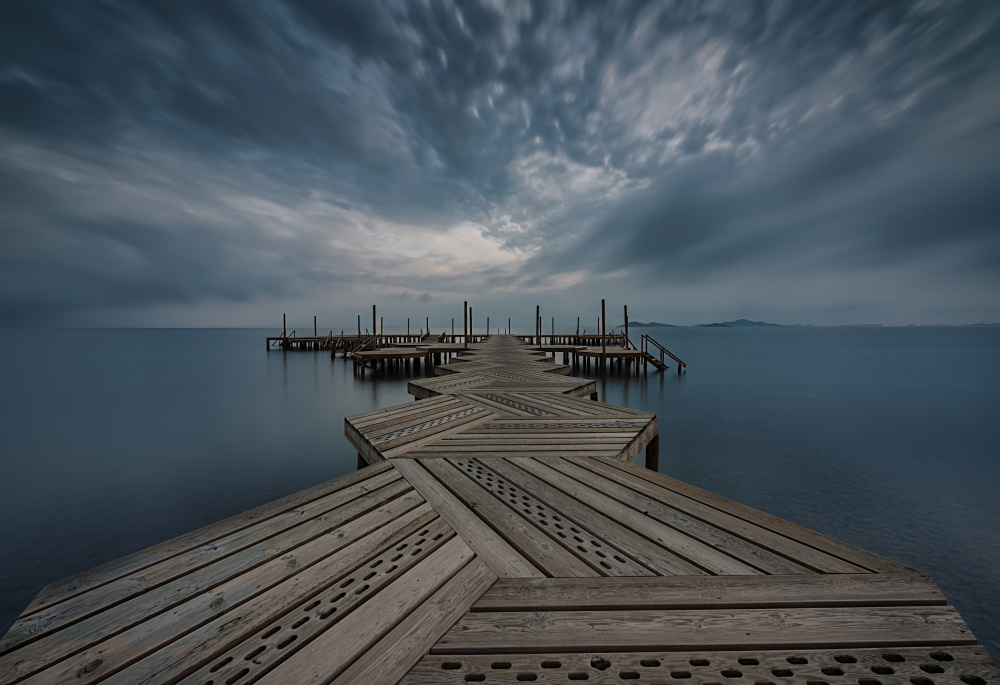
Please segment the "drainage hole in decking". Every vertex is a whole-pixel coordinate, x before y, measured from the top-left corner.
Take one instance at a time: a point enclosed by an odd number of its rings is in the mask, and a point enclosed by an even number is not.
[[[347,580],[342,583],[339,587],[341,588],[345,588],[352,584],[355,580],[354,578],[348,578]]]
[[[310,616],[306,616],[301,619],[293,624],[292,624],[291,628],[296,629],[300,627],[310,620]]]
[[[319,613],[319,619],[325,619],[332,615],[337,611],[337,607],[332,607]]]
[[[791,664],[796,664],[800,665],[809,663],[807,659],[803,657],[789,657],[785,660]]]
[[[542,669],[560,668],[562,664],[560,661],[542,661],[540,665]]]
[[[491,668],[495,670],[503,670],[512,668],[510,662],[491,662]]]
[[[588,551],[586,548],[581,545],[577,545],[577,549],[586,554]]]
[[[461,668],[462,664],[459,662],[444,662],[441,664],[441,668],[447,670],[456,670]]]
[[[831,676],[839,676],[845,674],[841,669],[833,667],[825,667],[820,670],[823,674]]]
[[[644,667],[659,667],[662,663],[658,660],[652,659],[640,659],[640,665]]]
[[[619,671],[619,677],[624,680],[635,680],[640,678],[639,673],[632,671]]]
[[[277,649],[283,649],[289,645],[297,639],[297,635],[293,634],[281,642],[277,644]]]
[[[228,657],[218,663],[209,670],[214,673],[232,661],[233,659],[232,657]]]
[[[704,659],[693,658],[695,659],[689,659],[689,664],[693,666],[709,666],[711,661]]]
[[[881,675],[891,675],[895,673],[894,669],[890,667],[886,666],[872,666],[871,669],[873,673]]]
[[[227,685],[232,685],[249,673],[249,668],[245,668],[235,674],[225,681]]]
[[[380,559],[379,559],[372,563],[369,568],[375,568],[382,564],[384,560]]]
[[[960,680],[968,685],[986,685],[986,681],[982,678],[978,676],[972,675],[964,675],[960,676]]]
[[[403,555],[402,554],[398,554],[391,558],[393,559],[389,560],[393,562],[397,561],[402,558]]]
[[[692,677],[690,672],[684,671],[672,671],[670,674],[671,678],[678,679],[687,679]]]
[[[618,555],[614,555],[614,559],[620,563],[626,563],[626,559]]]
[[[793,672],[789,669],[781,669],[777,668],[770,670],[772,674],[777,677],[793,677]]]
[[[346,593],[342,592],[341,592],[330,600],[331,604],[338,601],[342,599],[346,596]]]
[[[942,661],[953,661],[953,656],[947,653],[941,652],[935,652],[928,655],[935,660]]]
[[[515,676],[517,681],[533,681],[537,680],[537,675],[533,673],[519,673]]]
[[[882,685],[881,681],[876,679],[866,678],[862,678],[858,680],[858,685]]]
[[[894,653],[887,653],[882,655],[882,657],[885,661],[894,662],[902,662],[906,659],[901,655]]]
[[[567,676],[568,680],[575,681],[581,681],[589,679],[589,674],[582,672],[570,672]]]
[[[608,562],[602,560],[601,562],[600,560],[600,565],[609,570],[613,568]]]
[[[370,588],[370,585],[366,584],[356,590],[354,594],[359,595],[366,591],[366,590]]]
[[[934,681],[930,679],[926,678],[916,677],[918,678],[911,678],[909,682],[913,685],[934,685]]]
[[[321,604],[321,600],[316,600],[309,605],[303,609],[303,611],[308,612],[314,609]]]
[[[840,663],[857,663],[857,659],[855,657],[848,655],[839,655],[834,657],[834,660]]]
[[[281,626],[276,626],[261,635],[261,639],[266,639],[272,636],[281,630]]]
[[[464,679],[467,682],[478,682],[485,681],[485,675],[481,674],[467,674]]]
[[[397,551],[401,551],[407,547],[409,543],[403,543],[401,544],[394,549]]]
[[[742,665],[759,665],[759,661],[755,658],[749,657],[743,657],[738,659],[738,663]]]
[[[723,677],[730,678],[739,678],[743,675],[741,671],[733,669],[722,670],[721,674]]]
[[[421,553],[422,552],[422,548],[416,548],[411,552],[411,556],[415,556]]]
[[[944,669],[940,666],[936,664],[920,664],[920,669],[927,673],[932,673],[936,674],[944,672]]]
[[[432,539],[435,541],[436,541],[442,538],[444,535],[443,533],[439,533]]]
[[[243,658],[246,660],[251,660],[266,650],[268,648],[265,646],[260,646],[252,651]]]
[[[397,564],[392,566],[386,569],[384,573],[387,574],[391,573],[397,569],[398,568]]]
[[[377,575],[377,572],[373,571],[368,574],[361,580],[366,581],[367,581]]]

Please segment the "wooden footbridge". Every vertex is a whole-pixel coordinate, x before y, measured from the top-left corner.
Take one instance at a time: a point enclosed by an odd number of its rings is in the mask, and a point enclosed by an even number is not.
[[[834,684],[869,685],[957,683],[984,685],[1000,677],[983,648],[928,575],[631,463],[644,451],[649,465],[657,463],[656,416],[591,400],[596,387],[518,338],[494,336],[470,345],[431,377],[409,383],[419,401],[347,418],[346,435],[359,451],[360,470],[43,588],[0,644],[0,683],[177,683],[211,685],[261,683],[621,683]]]

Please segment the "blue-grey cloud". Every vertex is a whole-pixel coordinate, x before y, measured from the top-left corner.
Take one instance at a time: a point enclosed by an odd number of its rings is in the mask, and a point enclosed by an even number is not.
[[[650,318],[705,319],[732,313],[834,324],[864,316],[885,320],[998,319],[1000,248],[1000,6],[987,2],[444,2],[102,2],[3,4],[0,16],[0,324],[128,321],[135,311],[190,311],[194,323],[203,304],[293,301],[319,291],[339,293],[347,301],[422,292],[420,307],[445,309],[464,296],[494,309],[513,308],[528,291],[575,315],[579,298],[604,296],[633,303]],[[662,293],[684,292],[684,307]]]

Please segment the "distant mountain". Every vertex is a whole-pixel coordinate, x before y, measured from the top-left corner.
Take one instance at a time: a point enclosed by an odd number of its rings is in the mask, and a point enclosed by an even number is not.
[[[781,325],[772,323],[757,321],[752,321],[742,318],[737,320],[719,323],[705,324],[697,325],[700,327],[778,327]]]
[[[628,323],[630,327],[654,328],[661,327],[676,327],[676,325],[657,322],[649,322],[645,323],[643,322],[636,321]],[[624,324],[614,327],[624,329]]]

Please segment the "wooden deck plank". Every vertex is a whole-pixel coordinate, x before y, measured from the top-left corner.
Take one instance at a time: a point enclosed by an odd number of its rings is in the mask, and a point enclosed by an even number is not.
[[[660,651],[601,652],[599,656],[581,653],[539,652],[529,654],[457,655],[428,655],[401,681],[399,685],[456,685],[479,681],[514,685],[519,682],[560,683],[584,680],[604,685],[630,680],[657,683],[756,683],[779,682],[786,685],[808,685],[813,682],[846,685],[878,681],[893,685],[908,685],[912,683],[988,683],[1000,680],[1000,673],[981,646],[936,646],[922,647],[893,646],[888,649],[838,649],[699,651],[664,652]]]
[[[942,645],[972,645],[976,640],[953,607],[882,607],[691,610],[661,611],[640,610],[612,611],[481,612],[466,614],[431,651],[435,654],[478,654],[550,651],[579,652],[599,652],[603,650],[670,651],[697,649],[733,650],[742,649],[778,649]]]
[[[519,460],[508,461],[491,459],[478,462],[509,482],[511,489],[525,492],[545,503],[552,517],[559,516],[566,519],[566,525],[579,527],[589,535],[601,541],[608,548],[600,550],[591,542],[590,547],[607,555],[603,561],[609,566],[608,572],[617,570],[619,575],[643,576],[652,573],[666,575],[686,575],[698,571],[691,564],[659,548],[650,547],[647,540],[634,531],[602,513],[587,506],[516,466]],[[616,550],[626,562],[614,559]],[[638,569],[633,566],[628,560],[632,560],[639,565]],[[553,520],[552,525],[563,522]],[[649,569],[645,573],[639,569]]]
[[[719,510],[744,519],[752,523],[808,545],[822,552],[877,573],[908,573],[916,570],[900,563],[843,542],[774,516],[669,477],[630,465],[608,460],[609,464],[638,477]]]
[[[447,487],[461,500],[471,514],[478,516],[535,566],[549,576],[562,577],[583,577],[599,575],[596,571],[574,555],[568,552],[557,543],[526,520],[515,510],[480,487],[453,465],[443,460],[430,459],[423,462],[428,471]]]
[[[605,579],[501,579],[474,606],[472,611],[624,610],[629,609],[663,610],[718,608],[768,608],[854,606],[944,606],[946,600],[932,579],[926,574],[866,574],[821,575],[684,577],[671,576],[616,578],[612,583]]]
[[[354,592],[336,603],[331,602],[338,587],[346,582],[354,588],[370,583],[369,595],[377,592],[389,579],[383,576],[364,582],[372,563],[381,562],[378,567],[387,568],[393,547],[420,539],[418,532],[425,529],[432,535],[442,534],[441,545],[454,534],[425,503],[331,554],[314,566],[305,568],[242,605],[233,607],[192,631],[169,641],[172,631],[164,630],[152,636],[133,629],[97,646],[99,656],[83,653],[62,671],[76,683],[102,682],[107,685],[163,682],[185,676],[188,682],[203,682],[214,679],[224,682],[246,666],[256,674],[266,670],[277,655],[289,652],[288,647],[278,651],[275,645],[286,641],[290,633],[296,635],[296,643],[307,641],[309,629],[331,619],[321,617],[334,604],[340,616],[345,615],[359,603]],[[127,647],[110,658],[112,643],[127,643]],[[291,628],[303,615],[310,617],[312,624]],[[88,670],[89,659],[102,658],[101,664]],[[404,569],[417,562],[417,558],[406,556]],[[156,639],[165,643],[156,649]],[[136,661],[141,651],[147,653]],[[249,660],[244,657],[257,651]],[[74,674],[71,666],[79,666]]]
[[[809,545],[705,505],[688,497],[678,496],[675,492],[655,485],[633,474],[626,474],[601,461],[594,460],[586,463],[576,462],[566,466],[567,471],[579,478],[586,478],[590,474],[599,474],[610,481],[604,492],[615,498],[647,511],[661,520],[676,521],[675,525],[696,529],[713,527],[734,536],[736,549],[748,551],[753,550],[751,562],[770,573],[820,572],[825,573],[860,573],[868,569],[815,549]],[[738,544],[743,539],[749,544]],[[782,563],[782,557],[791,561]],[[700,528],[697,522],[705,522]]]
[[[491,528],[469,512],[464,504],[417,462],[395,461],[393,465],[421,495],[478,554],[500,578],[545,577],[542,572]]]
[[[333,682],[342,684],[353,683],[395,683],[407,674],[433,646],[469,609],[478,598],[498,579],[485,562],[475,561],[466,566],[443,587],[416,609],[382,639],[370,648],[341,675]]]
[[[182,601],[191,592],[239,570],[248,564],[255,564],[296,545],[306,542],[338,522],[345,522],[363,515],[389,501],[411,491],[407,482],[392,478],[393,473],[379,474],[379,478],[389,477],[388,485],[370,492],[341,491],[350,495],[338,506],[321,512],[316,516],[295,521],[294,511],[291,520],[279,520],[280,527],[262,530],[260,534],[237,539],[231,547],[220,545],[222,553],[215,555],[214,545],[194,551],[192,568],[184,569],[170,568],[171,574],[164,578],[151,574],[152,580],[147,584],[143,576],[131,577],[100,587],[94,592],[79,596],[21,620],[11,629],[5,642],[5,653],[23,645],[44,638],[48,635],[83,622],[92,627],[103,616],[113,615],[125,609],[136,618],[140,618],[145,607],[151,612],[165,603]],[[0,664],[5,663],[6,657],[0,657]]]
[[[385,470],[389,466],[385,465],[352,473],[323,483],[228,518],[78,574],[45,586],[20,616],[25,617],[44,608],[116,579],[138,571],[173,556],[203,545],[273,516],[292,509],[367,479]]]
[[[602,476],[601,492],[659,521],[741,560],[765,573],[774,574],[802,574],[828,570],[832,567],[840,567],[834,572],[847,573],[858,573],[866,570],[832,558],[823,558],[824,565],[819,569],[809,568],[797,561],[802,556],[810,559],[816,555],[815,551],[765,531],[754,530],[738,521],[714,518],[703,520],[676,506],[672,506],[622,485],[616,477],[619,472],[607,472],[605,467],[600,472],[584,469],[578,462],[563,462],[551,462],[552,467],[579,481],[588,482],[597,475]],[[596,468],[600,463],[595,460],[588,463]],[[790,556],[797,553],[791,560],[780,553]]]
[[[413,489],[387,502],[382,498],[362,498],[313,522],[309,522],[254,547],[227,558],[227,563],[215,564],[46,635],[0,658],[0,680],[16,681],[56,664],[69,656],[82,663],[73,672],[87,666],[95,655],[88,653],[89,659],[81,658],[81,653],[136,626],[139,634],[147,636],[158,644],[169,635],[181,634],[212,618],[229,607],[240,604],[296,572],[298,568],[311,565],[330,553],[342,548],[352,540],[369,533],[424,503]],[[115,646],[126,650],[136,639],[115,640]],[[330,531],[337,531],[336,535],[324,535]]]
[[[327,682],[339,675],[386,634],[465,567],[475,557],[474,552],[457,536],[418,565],[397,578],[390,586],[368,600],[364,606],[319,635],[312,641],[258,681],[263,685],[294,683]]]
[[[396,497],[410,488],[395,472],[386,471],[355,485],[305,504],[291,511],[277,515],[208,544],[174,556],[144,569],[140,573],[122,577],[42,610],[14,624],[0,645],[0,651],[5,652],[11,648],[104,610],[114,605],[155,589],[178,577],[186,575],[222,561],[228,557],[278,534],[343,506],[371,492],[375,496]]]
[[[607,515],[675,555],[698,568],[697,572],[721,575],[755,575],[758,570],[708,545],[647,516],[641,512],[634,510],[591,487],[575,480],[539,460],[522,460],[517,465],[570,496]]]

